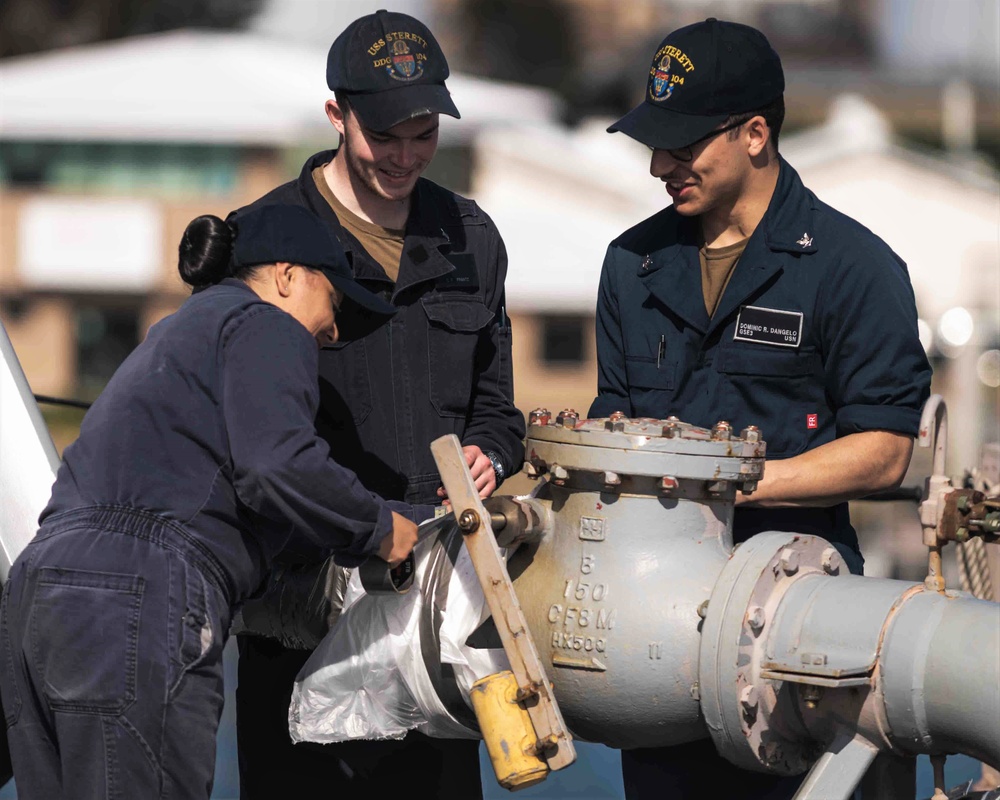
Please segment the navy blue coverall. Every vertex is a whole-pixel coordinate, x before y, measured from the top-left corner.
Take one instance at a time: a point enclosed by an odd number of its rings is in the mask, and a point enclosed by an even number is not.
[[[510,325],[503,308],[507,255],[497,227],[476,203],[421,177],[412,194],[398,277],[395,283],[342,225],[312,179],[312,171],[337,156],[330,149],[308,158],[299,175],[239,212],[272,202],[305,206],[328,224],[343,246],[358,282],[398,308],[390,322],[364,336],[320,352],[321,404],[316,423],[337,461],[355,471],[366,487],[388,499],[424,504],[440,502],[435,492],[442,483],[429,449],[431,440],[453,433],[465,444],[496,452],[508,476],[520,469],[523,459],[524,417],[513,403]],[[294,678],[309,657],[309,650],[288,650],[274,640],[241,636],[237,717],[243,800],[269,799],[280,794],[349,791],[355,794],[397,792],[399,772],[419,772],[422,787],[434,797],[470,800],[481,795],[477,740],[434,740],[412,731],[404,741],[348,742],[331,745],[291,744],[286,717]],[[302,552],[303,562],[317,562],[321,555]]]
[[[274,558],[295,530],[332,549],[345,564],[362,563],[392,528],[390,504],[368,492],[351,472],[336,464],[313,425],[319,404],[317,343],[303,325],[235,279],[194,294],[178,312],[158,323],[122,365],[84,419],[78,440],[67,449],[38,533],[13,566],[3,594],[0,679],[19,794],[23,799],[209,797],[214,772],[216,731],[223,702],[222,653],[234,608],[259,587]],[[419,518],[433,512],[399,503],[397,509]]]
[[[765,215],[750,238],[715,313],[708,317],[702,292],[697,219],[682,217],[670,206],[624,233],[609,246],[601,276],[597,311],[598,394],[588,414],[597,418],[620,410],[633,417],[676,417],[707,428],[724,419],[738,430],[752,424],[762,429],[769,459],[787,459],[852,433],[878,429],[916,436],[922,407],[929,394],[931,370],[918,337],[915,301],[904,262],[868,229],[818,200],[782,158],[777,185]],[[716,755],[710,741],[676,747],[623,751],[623,772],[629,798],[716,796],[766,798],[790,798],[801,779],[779,780],[737,769]],[[734,527],[736,543],[766,529],[811,533],[835,543],[854,572],[860,573],[863,562],[845,502],[828,508],[736,509]]]

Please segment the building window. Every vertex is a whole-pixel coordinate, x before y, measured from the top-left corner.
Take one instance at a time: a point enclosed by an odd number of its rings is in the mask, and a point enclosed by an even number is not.
[[[70,143],[1,141],[0,146],[0,185],[30,188],[41,187],[70,192],[135,194],[152,194],[168,197],[182,197],[227,194],[233,191],[237,185],[241,154],[240,148],[226,145],[199,145],[156,143]]]
[[[541,318],[541,357],[543,362],[556,366],[571,366],[583,364],[586,356],[585,340],[586,320],[583,316],[561,315],[548,315]]]

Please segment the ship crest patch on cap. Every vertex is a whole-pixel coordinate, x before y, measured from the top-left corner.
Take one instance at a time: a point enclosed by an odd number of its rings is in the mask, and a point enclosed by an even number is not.
[[[368,54],[375,57],[371,65],[377,69],[385,69],[388,76],[395,80],[407,82],[421,77],[424,72],[424,63],[427,59],[428,44],[425,39],[413,33],[400,31],[386,34],[368,48]],[[381,50],[384,55],[379,55]]]
[[[694,70],[694,66],[690,58],[682,51],[671,45],[665,45],[654,56],[650,71],[648,90],[650,101],[661,102],[670,98],[677,87],[683,86],[685,79],[685,74]]]
[[[409,47],[405,41],[398,39],[391,44],[392,53],[391,64],[386,66],[389,76],[397,80],[408,81],[419,77],[423,72],[423,66],[411,52]]]

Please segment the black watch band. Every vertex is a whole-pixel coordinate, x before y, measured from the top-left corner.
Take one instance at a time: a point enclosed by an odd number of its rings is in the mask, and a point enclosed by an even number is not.
[[[492,451],[483,451],[490,461],[494,470],[498,484],[505,479],[506,475],[503,464],[498,454]]]

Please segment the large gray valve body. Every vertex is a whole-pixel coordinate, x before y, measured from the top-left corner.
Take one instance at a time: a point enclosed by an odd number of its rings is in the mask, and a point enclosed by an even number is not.
[[[845,779],[860,778],[878,750],[901,754],[961,752],[1000,764],[1000,606],[960,593],[937,593],[919,584],[851,576],[834,546],[818,537],[778,532],[759,534],[735,550],[731,542],[734,493],[753,490],[763,470],[764,444],[755,428],[734,432],[723,422],[710,432],[675,420],[583,419],[564,413],[555,419],[535,414],[528,432],[528,472],[546,478],[528,501],[542,520],[544,532],[509,561],[510,575],[569,727],[581,738],[623,748],[672,745],[710,736],[725,757],[747,768],[795,775],[819,760],[799,797],[840,797]]]
[[[546,470],[549,479],[534,496],[551,509],[551,532],[537,544],[516,554],[508,566],[538,648],[552,666],[551,678],[568,723],[579,737],[623,748],[681,743],[708,736],[698,705],[699,608],[707,599],[732,550],[733,499],[738,486],[759,479],[764,443],[730,438],[726,430],[713,440],[710,433],[682,423],[653,420],[578,421],[561,417],[559,423],[531,426],[528,447],[529,469]]]

